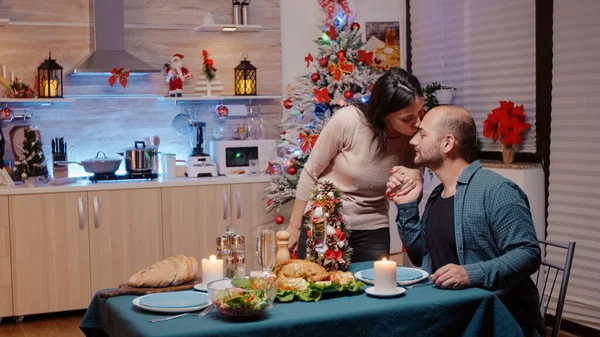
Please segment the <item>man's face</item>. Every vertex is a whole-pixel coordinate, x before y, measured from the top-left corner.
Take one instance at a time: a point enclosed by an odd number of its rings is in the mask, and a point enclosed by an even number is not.
[[[415,165],[427,167],[434,170],[441,166],[444,158],[441,143],[438,139],[435,128],[436,120],[437,120],[434,116],[426,114],[422,121],[418,130],[409,143],[414,146],[416,152],[414,161]]]

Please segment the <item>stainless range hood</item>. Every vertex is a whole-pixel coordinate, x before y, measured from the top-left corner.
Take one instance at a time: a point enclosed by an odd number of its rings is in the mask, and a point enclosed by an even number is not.
[[[114,67],[129,69],[132,74],[136,73],[140,74],[156,72],[160,72],[160,70],[153,67],[125,51],[124,0],[93,0],[93,6],[94,42],[95,50],[73,69],[73,75],[79,75],[99,73],[101,74],[110,73],[110,70]]]

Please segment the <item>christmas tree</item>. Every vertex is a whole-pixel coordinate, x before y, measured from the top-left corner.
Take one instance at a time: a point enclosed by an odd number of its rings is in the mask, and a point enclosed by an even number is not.
[[[48,172],[45,163],[45,157],[42,148],[42,143],[36,139],[36,128],[31,126],[24,130],[25,139],[22,146],[23,154],[14,162],[15,166],[15,176],[23,180],[27,179],[29,177],[46,176]]]
[[[310,53],[304,58],[308,69],[311,65],[315,70],[304,76],[298,77],[291,94],[284,102],[284,107],[289,111],[289,115],[282,124],[282,130],[278,147],[278,159],[269,164],[268,170],[273,176],[267,191],[268,204],[267,211],[271,211],[290,201],[295,199],[296,187],[300,174],[321,131],[336,111],[358,100],[364,103],[368,101],[370,90],[378,75],[372,71],[370,67],[373,61],[373,53],[363,50],[364,43],[360,32],[360,25],[352,20],[352,14],[344,1],[328,0],[318,1],[327,12],[325,24],[321,26],[322,34],[315,42],[318,48],[318,55],[314,58]],[[279,214],[274,221],[279,224],[283,223],[284,219]]]

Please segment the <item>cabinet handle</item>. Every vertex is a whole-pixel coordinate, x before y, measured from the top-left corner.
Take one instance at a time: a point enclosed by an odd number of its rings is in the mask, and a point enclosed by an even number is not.
[[[93,197],[94,216],[94,224],[95,228],[99,228],[99,206],[98,197],[96,196]]]
[[[240,219],[241,215],[241,194],[239,189],[236,190],[237,194],[237,219]]]
[[[227,194],[225,190],[223,190],[223,220],[227,220],[228,206]]]
[[[78,201],[79,219],[79,229],[82,230],[84,229],[84,218],[83,199],[82,197],[78,197]]]

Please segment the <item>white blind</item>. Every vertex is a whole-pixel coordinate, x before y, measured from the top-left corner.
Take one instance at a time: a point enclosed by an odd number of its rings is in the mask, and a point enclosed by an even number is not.
[[[600,329],[600,249],[597,244],[600,240],[600,82],[600,38],[600,22],[597,16],[600,11],[600,0],[554,0],[553,76],[550,171],[548,233],[548,240],[564,242],[574,239],[577,243],[563,316]],[[563,259],[555,250],[549,250],[548,259],[557,263]]]
[[[512,0],[417,0],[410,3],[412,62],[412,70],[424,86],[434,81],[457,88],[453,104],[465,107],[473,116],[478,128],[482,151],[500,151],[502,146],[499,140],[496,144],[482,135],[484,121],[491,110],[499,106],[499,101],[507,100],[524,105],[528,123],[532,125],[531,129],[526,135],[521,151],[534,153],[536,149],[535,132],[535,64],[535,0]]]

